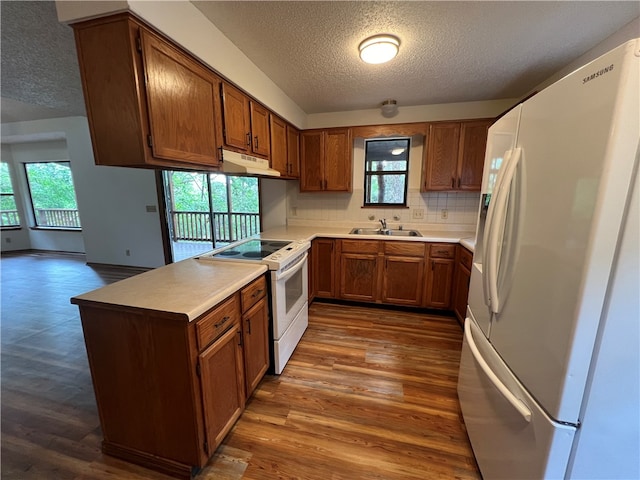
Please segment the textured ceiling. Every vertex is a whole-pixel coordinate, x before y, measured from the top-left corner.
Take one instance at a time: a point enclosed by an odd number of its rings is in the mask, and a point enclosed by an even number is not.
[[[54,1],[43,2],[21,1],[2,1],[0,5],[1,55],[0,92],[2,96],[1,113],[2,123],[15,121],[86,115],[72,29],[58,22]]]
[[[636,1],[618,2],[377,2],[369,1],[347,2],[193,1],[195,5],[263,71],[307,113],[375,108],[386,98],[396,99],[401,106],[519,97],[632,20],[640,14],[640,3]],[[4,1],[0,5],[2,122],[81,115],[85,113],[72,29],[58,23],[54,2]],[[365,37],[379,33],[392,33],[401,38],[400,55],[387,65],[366,65],[357,58],[357,46]]]
[[[640,14],[640,2],[495,2],[473,1],[469,2],[415,1],[406,2],[340,1],[311,2],[279,1],[192,1],[196,6],[242,51],[307,113],[313,113],[374,108],[387,98],[397,99],[398,105],[422,105],[519,97],[606,38]],[[368,65],[358,59],[358,45],[364,38],[379,33],[392,33],[401,39],[400,53],[393,61],[382,65]]]

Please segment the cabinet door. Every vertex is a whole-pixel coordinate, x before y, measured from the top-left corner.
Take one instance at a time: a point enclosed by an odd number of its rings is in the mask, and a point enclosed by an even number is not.
[[[288,176],[295,178],[300,177],[300,134],[299,130],[287,124],[287,154],[288,172]]]
[[[470,271],[463,267],[462,265],[458,264],[456,270],[454,282],[453,301],[453,309],[456,316],[461,323],[463,323],[466,315],[466,310],[468,301],[468,297],[470,277]]]
[[[251,150],[253,154],[267,158],[269,158],[270,152],[269,117],[269,111],[261,105],[256,103],[257,102],[250,101],[251,139]]]
[[[332,239],[321,239],[313,240],[312,249],[312,260],[311,269],[313,273],[313,282],[314,294],[319,297],[328,298],[336,298],[335,287],[335,271],[334,267],[335,261],[335,241]]]
[[[284,176],[288,176],[288,169],[287,146],[288,141],[287,132],[287,125],[282,119],[272,114],[270,116],[270,128],[271,150],[270,154],[271,166],[274,169],[278,171]]]
[[[224,141],[226,145],[242,151],[249,151],[251,144],[251,140],[249,110],[249,100],[241,91],[223,81],[222,86],[222,100],[224,131]]]
[[[269,366],[269,361],[268,330],[269,322],[267,298],[264,297],[243,315],[244,360],[246,392],[246,399],[250,396],[266,372]]]
[[[344,253],[340,257],[340,297],[344,299],[371,302],[375,302],[378,297],[378,255]]]
[[[484,161],[488,131],[491,121],[483,121],[473,122],[462,122],[461,126],[459,150],[458,171],[457,175],[458,179],[458,183],[457,188],[461,190],[474,191],[480,191],[481,189]]]
[[[423,180],[422,191],[445,190],[452,190],[456,187],[457,166],[460,132],[460,122],[448,122],[444,123],[430,124],[424,164],[423,169]]]
[[[300,191],[320,191],[324,189],[324,174],[323,161],[325,153],[323,131],[316,130],[312,131],[303,131],[301,134]]]
[[[241,339],[240,325],[236,324],[231,328],[209,347],[199,355],[199,360],[205,422],[208,444],[208,455],[212,454],[232,427],[241,414],[244,407],[244,383],[242,350],[240,345]]]
[[[153,155],[160,158],[213,166],[218,165],[216,138],[215,96],[217,92],[219,82],[213,74],[148,31],[141,30],[141,38],[143,49],[147,96]]]
[[[324,134],[325,145],[324,152],[324,190],[329,191],[342,191],[351,192],[352,166],[352,152],[351,131],[347,128],[327,129]]]
[[[424,258],[412,257],[387,256],[385,259],[382,294],[382,302],[403,305],[411,305],[420,306],[422,301],[422,296],[424,281]]]
[[[436,258],[430,258],[427,273],[427,278],[425,296],[425,306],[435,308],[448,309],[451,305],[451,296],[453,277],[455,262],[453,259]]]

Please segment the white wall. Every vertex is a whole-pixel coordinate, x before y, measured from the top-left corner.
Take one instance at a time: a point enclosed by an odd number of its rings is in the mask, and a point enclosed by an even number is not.
[[[539,91],[548,86],[600,56],[630,40],[636,38],[640,38],[640,17],[636,17],[626,25],[616,32],[575,60],[560,70],[537,86],[531,91]]]
[[[314,114],[309,115],[307,121],[308,128],[319,128],[345,126],[405,123],[467,119],[486,118],[495,117],[515,104],[519,99],[502,99],[498,100],[458,103],[412,106],[399,106],[397,115],[391,118],[383,117],[380,109],[373,109]]]
[[[8,163],[18,213],[21,220],[21,229],[2,230],[1,234],[0,251],[9,251],[30,249],[31,245],[29,235],[29,229],[25,227],[26,212],[27,210],[21,194],[20,185],[16,169],[14,164],[11,146],[7,144],[1,144],[1,157],[2,161]]]
[[[51,250],[85,251],[87,262],[121,265],[152,267],[164,265],[164,253],[161,234],[159,213],[147,213],[146,206],[155,206],[158,210],[154,171],[115,167],[95,166],[87,120],[84,116],[2,124],[2,140],[20,141],[3,148],[3,153],[8,150],[14,164],[27,160],[68,159],[71,165],[81,222],[83,226],[82,233],[39,230],[31,231],[28,248]],[[55,141],[32,141],[52,134],[65,139]]]

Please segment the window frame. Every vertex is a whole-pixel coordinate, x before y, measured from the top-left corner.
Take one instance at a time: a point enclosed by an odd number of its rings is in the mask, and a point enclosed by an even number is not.
[[[69,231],[82,231],[82,225],[79,217],[79,213],[75,183],[73,180],[73,174],[70,160],[48,160],[44,161],[31,161],[23,162],[24,173],[33,222],[32,230],[46,230]],[[67,164],[71,175],[71,180],[75,199],[76,207],[75,209],[77,213],[80,226],[50,225],[39,225],[33,198],[31,184],[28,170],[28,166],[33,164]]]
[[[363,208],[375,208],[379,207],[396,208],[406,208],[408,199],[409,169],[411,142],[411,137],[407,136],[400,136],[396,137],[390,137],[365,139],[364,152],[364,163],[363,167],[364,173],[364,189]],[[402,170],[386,170],[382,171],[376,170],[367,170],[368,161],[367,160],[368,144],[376,142],[383,142],[385,141],[406,141],[406,169]],[[387,175],[397,175],[399,174],[405,175],[404,182],[403,203],[397,203],[368,202],[371,183],[371,179],[375,176],[381,177]]]
[[[0,198],[9,197],[13,197],[13,202],[16,208],[15,210],[18,221],[18,224],[6,225],[0,225],[0,230],[16,230],[22,228],[22,219],[18,207],[18,203],[16,199],[16,194],[14,186],[14,181],[13,177],[12,172],[13,165],[8,162],[4,161],[0,161],[0,168],[2,168],[1,165],[6,165],[10,188],[11,188],[11,192],[6,192],[0,191]]]

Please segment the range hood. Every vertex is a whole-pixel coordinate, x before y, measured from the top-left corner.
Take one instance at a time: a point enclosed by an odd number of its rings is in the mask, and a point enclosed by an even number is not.
[[[222,172],[232,174],[259,176],[280,177],[280,172],[269,167],[269,161],[267,160],[223,149],[222,152]]]

